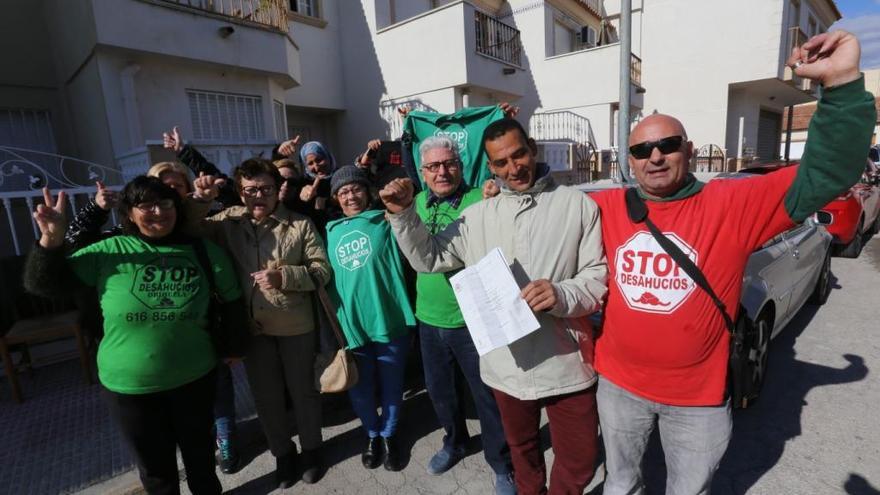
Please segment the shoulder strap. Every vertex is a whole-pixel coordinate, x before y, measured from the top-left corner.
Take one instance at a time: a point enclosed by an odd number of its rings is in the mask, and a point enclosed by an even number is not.
[[[195,239],[192,245],[199,263],[204,271],[208,281],[211,292],[215,290],[216,285],[215,284],[213,269],[207,251],[204,240],[200,239]]]
[[[702,272],[680,248],[667,237],[661,233],[649,218],[647,206],[639,195],[637,189],[633,187],[628,189],[625,194],[625,198],[628,216],[635,223],[645,223],[652,235],[659,244],[711,299],[722,315],[728,330],[734,334],[734,322],[726,310],[725,306],[715,293]]]
[[[341,329],[341,325],[336,314],[336,310],[326,290],[315,276],[309,273],[316,288],[315,292],[321,307],[323,309],[335,337],[341,348],[346,348],[347,344],[343,333]]]

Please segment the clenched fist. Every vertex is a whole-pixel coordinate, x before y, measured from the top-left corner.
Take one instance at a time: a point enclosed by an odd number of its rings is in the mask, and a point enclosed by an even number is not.
[[[405,178],[398,178],[388,183],[379,193],[379,195],[389,212],[395,214],[400,212],[408,208],[412,205],[414,192],[414,187],[411,179]]]

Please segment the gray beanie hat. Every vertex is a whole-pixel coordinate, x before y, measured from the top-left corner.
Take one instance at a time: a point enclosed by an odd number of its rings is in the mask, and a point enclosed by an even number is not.
[[[344,186],[353,183],[359,183],[368,188],[370,187],[370,181],[365,171],[358,167],[351,165],[338,168],[333,174],[331,180],[331,195],[336,195],[338,190]]]

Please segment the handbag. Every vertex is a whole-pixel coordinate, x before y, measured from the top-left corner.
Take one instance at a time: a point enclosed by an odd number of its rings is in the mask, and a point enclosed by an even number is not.
[[[354,354],[347,346],[332,302],[323,286],[315,280],[316,293],[321,306],[325,313],[330,326],[339,345],[339,349],[325,352],[320,352],[316,357],[314,365],[315,387],[320,393],[333,393],[346,391],[353,387],[358,381],[358,373]]]
[[[745,341],[746,324],[735,325],[724,304],[717,296],[700,269],[693,262],[679,247],[663,234],[659,230],[648,217],[648,209],[636,188],[629,188],[625,194],[627,212],[631,221],[637,224],[644,222],[654,238],[660,245],[673,259],[710,298],[721,314],[731,338],[728,365],[728,390],[733,406],[747,408],[749,400],[755,398],[756,394],[752,389],[751,372],[749,368],[748,351]]]
[[[220,308],[224,304],[217,293],[213,270],[207,252],[204,241],[197,238],[193,243],[193,248],[200,265],[207,278],[210,289],[208,313],[208,331],[217,354],[222,359],[244,357],[250,342],[251,335],[248,329],[237,325],[226,325],[222,318]]]

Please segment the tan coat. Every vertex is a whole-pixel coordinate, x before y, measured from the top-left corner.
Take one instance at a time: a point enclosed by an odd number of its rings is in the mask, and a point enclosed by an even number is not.
[[[530,190],[520,193],[504,189],[498,196],[467,207],[458,219],[432,238],[412,207],[388,217],[401,249],[415,270],[422,272],[444,272],[474,264],[495,247],[499,247],[508,261],[521,288],[531,280],[547,279],[552,282],[558,301],[554,309],[536,314],[541,328],[507,346],[495,349],[480,358],[481,379],[491,387],[523,400],[532,400],[584,390],[596,382],[596,375],[591,362],[584,365],[579,352],[577,334],[593,336],[590,324],[585,316],[598,310],[606,293],[607,266],[603,249],[598,206],[582,192],[555,184],[550,176],[544,176]]]
[[[276,336],[290,336],[308,333],[316,328],[312,297],[316,287],[310,274],[323,286],[330,278],[331,271],[323,241],[311,220],[302,215],[292,212],[280,204],[274,213],[259,223],[255,223],[244,206],[231,207],[203,220],[198,227],[206,236],[226,249],[234,261],[251,318],[251,329],[254,333]],[[264,290],[255,286],[250,274],[267,268],[277,268],[282,274],[282,283],[279,289]],[[187,214],[201,219],[210,205],[192,200],[187,200]]]

